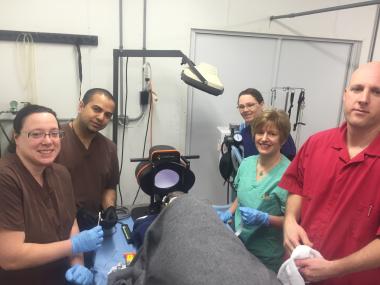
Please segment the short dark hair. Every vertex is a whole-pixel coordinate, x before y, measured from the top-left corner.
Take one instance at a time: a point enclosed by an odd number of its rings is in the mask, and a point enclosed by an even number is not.
[[[32,104],[28,104],[18,111],[13,121],[13,133],[19,135],[24,124],[25,120],[29,115],[37,113],[49,113],[53,115],[56,119],[59,127],[59,121],[58,121],[56,113],[50,108],[44,106]],[[8,147],[8,152],[13,153],[15,152],[16,148],[15,142],[13,138]]]
[[[262,95],[257,89],[253,88],[247,88],[239,93],[238,98],[238,102],[239,100],[239,98],[243,95],[250,95],[256,99],[259,104],[260,104],[265,101],[264,100]]]
[[[94,88],[87,90],[84,95],[82,99],[83,104],[86,105],[87,105],[87,103],[91,101],[92,97],[97,94],[102,94],[113,101],[116,104],[115,99],[109,91],[105,89],[101,88]]]
[[[13,129],[15,134],[20,134],[22,128],[25,120],[29,115],[36,113],[49,113],[53,115],[56,119],[58,124],[59,126],[59,124],[56,113],[50,108],[44,106],[31,104],[29,104],[24,107],[18,111],[13,121]]]
[[[253,121],[251,125],[251,130],[252,134],[256,133],[257,131],[262,129],[267,123],[271,123],[278,129],[280,136],[281,143],[285,143],[290,133],[291,126],[288,114],[284,110],[271,109],[267,109],[258,115]]]

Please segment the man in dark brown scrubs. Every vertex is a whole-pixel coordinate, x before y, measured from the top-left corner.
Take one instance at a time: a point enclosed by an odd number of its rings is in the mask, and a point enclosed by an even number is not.
[[[67,167],[71,175],[77,207],[77,219],[80,230],[89,229],[96,225],[99,211],[102,211],[102,220],[101,224],[104,228],[108,229],[114,226],[117,221],[115,205],[116,201],[116,187],[119,181],[119,171],[116,145],[110,140],[98,132],[105,128],[110,121],[115,107],[115,102],[113,97],[107,90],[99,88],[94,88],[87,91],[79,105],[79,109],[77,117],[71,122],[63,127],[66,136],[62,139],[62,149],[56,161]],[[92,266],[92,258],[85,257],[85,262],[88,267]]]
[[[29,105],[18,111],[13,124],[14,130],[15,152],[5,157],[0,160],[0,284],[66,284],[64,272],[68,272],[70,281],[76,281],[80,274],[85,277],[83,281],[92,281],[93,276],[91,272],[82,265],[83,259],[81,252],[90,251],[99,247],[103,239],[103,233],[100,227],[78,234],[79,230],[75,218],[75,207],[74,198],[70,175],[65,167],[53,162],[60,150],[63,133],[60,129],[54,111],[46,107],[35,105]],[[85,282],[77,284],[89,284]]]

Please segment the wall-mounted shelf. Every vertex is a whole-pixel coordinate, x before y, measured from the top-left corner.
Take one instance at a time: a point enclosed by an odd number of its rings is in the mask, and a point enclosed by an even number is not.
[[[0,30],[0,41],[15,41],[20,38],[20,35],[31,35],[33,39],[33,42],[38,43],[45,43],[64,44],[79,45],[83,45],[98,46],[98,36],[84,35],[69,34],[51,33],[46,33],[23,31],[18,31]]]

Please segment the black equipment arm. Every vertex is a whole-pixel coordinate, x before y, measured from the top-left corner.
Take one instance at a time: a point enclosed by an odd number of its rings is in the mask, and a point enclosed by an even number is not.
[[[182,51],[178,50],[133,50],[113,49],[113,94],[116,104],[113,116],[113,142],[117,145],[118,131],[118,104],[119,96],[118,92],[119,82],[119,58],[122,57],[159,57],[177,57],[182,58],[181,64],[188,64],[190,69],[198,78],[202,83],[207,83],[206,79],[205,79],[195,67],[195,65]]]
[[[148,158],[132,158],[131,157],[130,162],[142,162],[144,161],[147,162],[151,160]],[[187,159],[198,159],[201,157],[198,155],[190,155],[186,156],[181,156],[181,158],[186,160]]]

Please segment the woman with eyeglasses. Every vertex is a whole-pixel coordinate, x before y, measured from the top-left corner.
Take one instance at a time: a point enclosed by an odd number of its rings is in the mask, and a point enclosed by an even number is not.
[[[14,152],[0,159],[0,284],[66,284],[66,280],[76,284],[93,284],[93,275],[91,271],[82,266],[83,260],[82,252],[90,251],[100,247],[104,235],[100,226],[80,233],[75,218],[76,211],[70,175],[65,167],[53,162],[60,151],[62,134],[54,110],[38,105],[27,105],[18,112],[13,122],[14,134]]]
[[[240,133],[241,133],[243,139],[244,153],[244,157],[248,157],[252,155],[257,155],[258,151],[252,139],[252,134],[250,125],[257,116],[263,111],[264,105],[264,101],[261,93],[256,89],[252,88],[248,88],[248,89],[241,91],[238,96],[238,109],[245,122],[241,127]],[[285,155],[289,160],[293,159],[296,153],[296,146],[290,134],[287,139],[281,148],[281,153]]]
[[[273,110],[262,111],[253,121],[251,127],[254,134],[253,140],[260,155],[255,155],[245,158],[241,163],[234,181],[234,187],[237,191],[237,197],[229,209],[220,215],[221,220],[225,223],[234,218],[235,230],[245,245],[247,249],[272,271],[277,272],[283,261],[284,250],[283,245],[283,237],[282,230],[284,218],[285,205],[287,198],[287,191],[284,190],[277,186],[283,174],[287,168],[290,162],[280,151],[281,147],[285,142],[290,132],[290,123],[287,114],[283,111]]]

